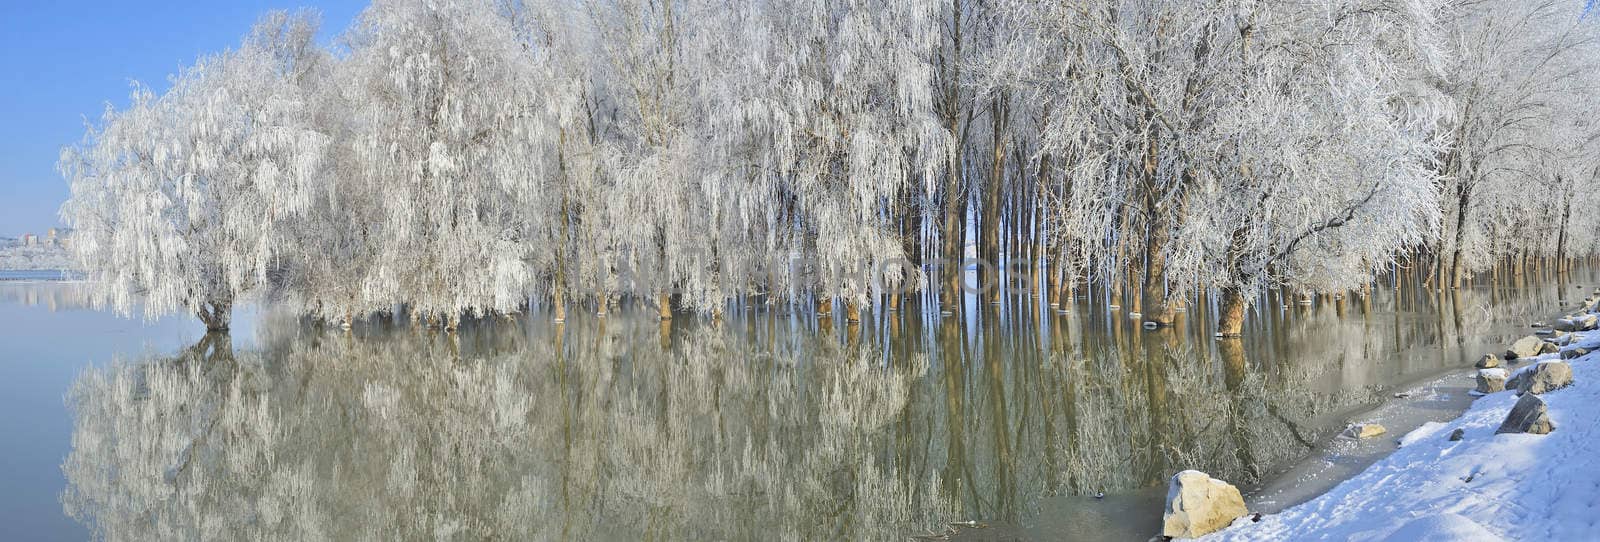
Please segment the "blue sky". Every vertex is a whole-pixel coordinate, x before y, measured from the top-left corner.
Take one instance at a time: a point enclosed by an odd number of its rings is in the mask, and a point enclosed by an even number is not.
[[[126,104],[131,81],[138,80],[156,89],[166,89],[168,75],[204,54],[235,47],[258,16],[271,9],[316,8],[323,12],[323,42],[329,42],[349,24],[367,2],[351,0],[304,0],[144,1],[104,0],[80,2],[40,2],[8,0],[0,2],[0,236],[12,238],[58,225],[57,211],[69,192],[54,167],[61,147],[82,139],[85,118],[96,120],[108,102],[120,107]]]

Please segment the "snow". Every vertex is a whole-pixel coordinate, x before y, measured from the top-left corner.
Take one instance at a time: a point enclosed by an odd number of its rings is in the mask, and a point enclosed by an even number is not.
[[[1399,446],[1404,447],[1431,437],[1440,433],[1440,431],[1449,426],[1445,423],[1439,422],[1426,422],[1421,426],[1402,437],[1399,442]]]
[[[1386,538],[1385,541],[1404,542],[1460,542],[1497,541],[1502,539],[1471,519],[1458,514],[1447,513],[1418,518],[1410,521]]]
[[[1397,451],[1316,499],[1262,518],[1259,523],[1242,522],[1202,540],[1440,540],[1463,541],[1512,539],[1519,540],[1588,540],[1600,535],[1600,471],[1593,456],[1600,447],[1600,433],[1594,420],[1600,417],[1600,352],[1570,360],[1574,374],[1574,384],[1542,395],[1558,428],[1548,435],[1494,434],[1518,398],[1513,390],[1484,396],[1459,418],[1447,423],[1429,423],[1406,435]],[[1464,440],[1452,442],[1446,436],[1456,428],[1464,429]],[[1540,361],[1558,358],[1554,353],[1535,358]],[[1583,346],[1600,346],[1600,341],[1588,341]]]

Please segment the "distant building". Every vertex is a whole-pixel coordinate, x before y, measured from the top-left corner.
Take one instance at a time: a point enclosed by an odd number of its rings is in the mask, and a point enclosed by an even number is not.
[[[71,247],[69,243],[74,230],[70,228],[51,228],[49,231],[52,246],[67,248]]]
[[[27,246],[35,246],[38,244],[38,240],[37,236],[31,233],[25,233],[22,238],[22,245]]]

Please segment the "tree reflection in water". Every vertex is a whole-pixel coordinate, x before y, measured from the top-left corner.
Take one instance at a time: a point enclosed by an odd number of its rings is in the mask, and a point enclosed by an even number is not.
[[[899,312],[858,325],[756,311],[735,311],[723,322],[657,322],[649,312],[616,311],[607,319],[574,317],[565,324],[481,320],[452,335],[378,323],[347,332],[293,319],[267,319],[258,328],[260,348],[235,352],[227,335],[211,335],[176,356],[118,362],[82,373],[68,395],[76,423],[62,502],[69,514],[111,539],[379,539],[418,538],[613,539],[903,539],[963,519],[1027,525],[1052,496],[1131,492],[1159,486],[1177,469],[1198,468],[1249,487],[1335,433],[1347,412],[1385,397],[1387,383],[1463,366],[1480,345],[1514,333],[1509,322],[1553,305],[1553,292],[1494,300],[1496,311],[1481,310],[1497,293],[1464,291],[1454,300],[1409,298],[1385,290],[1363,300],[1266,311],[1246,339],[1212,340],[1201,323],[1144,332],[1116,313],[1033,314],[1026,304],[1003,305],[963,321]],[[1125,520],[1154,526],[1156,511]],[[1189,320],[1211,321],[1202,305]]]

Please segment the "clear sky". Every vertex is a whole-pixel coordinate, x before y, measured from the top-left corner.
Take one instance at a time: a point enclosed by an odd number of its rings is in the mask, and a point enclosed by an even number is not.
[[[271,9],[317,8],[323,15],[322,41],[329,42],[346,28],[367,2],[363,0],[164,0],[160,1],[94,0],[79,2],[41,2],[0,0],[0,237],[17,237],[26,232],[39,232],[58,225],[57,211],[68,195],[66,184],[54,169],[61,147],[82,139],[85,119],[97,120],[108,102],[118,107],[126,106],[131,81],[139,81],[159,90],[167,88],[167,76],[204,54],[235,47],[258,16]]]

